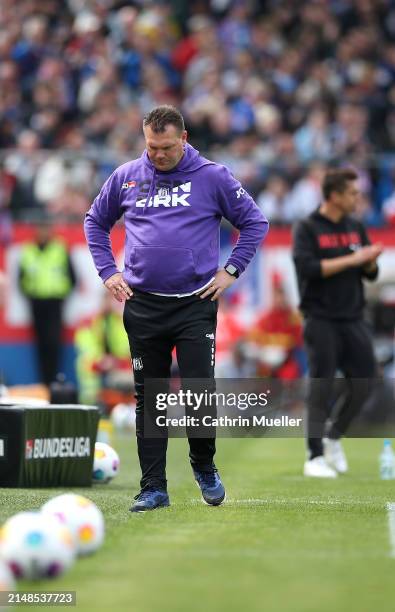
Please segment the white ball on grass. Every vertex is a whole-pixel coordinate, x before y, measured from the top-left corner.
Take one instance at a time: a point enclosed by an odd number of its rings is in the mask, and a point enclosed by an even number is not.
[[[73,564],[76,554],[74,540],[68,528],[53,517],[47,517],[38,512],[21,512],[9,519],[1,529],[0,540],[0,556],[12,571],[15,577],[36,580],[44,578],[53,578],[64,573]]]
[[[108,444],[100,442],[96,442],[95,446],[93,470],[93,474],[92,478],[94,483],[105,484],[111,481],[118,474],[120,466],[120,461],[118,453]]]
[[[124,403],[120,403],[115,405],[111,411],[110,419],[113,425],[117,430],[122,431],[126,430],[131,431],[135,429],[136,416],[134,407],[132,405]]]
[[[89,499],[81,495],[72,493],[68,493],[54,497],[44,504],[41,510],[44,515],[54,515],[60,522],[68,527],[74,539],[78,556],[81,555],[89,554],[97,550],[102,544],[104,540],[104,520],[103,515],[99,508]]]

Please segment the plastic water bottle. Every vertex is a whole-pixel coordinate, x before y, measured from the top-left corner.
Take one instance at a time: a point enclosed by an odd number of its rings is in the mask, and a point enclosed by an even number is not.
[[[7,396],[8,394],[8,390],[6,386],[4,384],[2,371],[0,371],[0,398],[3,398]]]
[[[380,478],[383,480],[389,480],[395,478],[395,455],[392,447],[391,440],[385,438],[383,449],[381,453],[379,458],[380,470]]]

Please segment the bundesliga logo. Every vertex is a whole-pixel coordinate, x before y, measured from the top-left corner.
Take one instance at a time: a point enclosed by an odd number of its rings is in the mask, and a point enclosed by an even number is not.
[[[31,459],[33,456],[33,440],[28,440],[26,441],[25,454],[25,458],[27,459]]]
[[[25,459],[33,459],[54,458],[59,457],[63,458],[68,457],[90,457],[90,437],[60,437],[62,438],[54,437],[53,438],[33,439],[26,440],[25,451]]]
[[[136,181],[134,180],[130,181],[128,181],[123,183],[122,185],[122,189],[127,189],[132,188],[136,186]]]

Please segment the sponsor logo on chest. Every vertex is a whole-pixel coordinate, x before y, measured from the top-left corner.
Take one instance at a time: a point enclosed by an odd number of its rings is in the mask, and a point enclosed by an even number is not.
[[[159,187],[156,194],[152,196],[148,199],[147,197],[138,199],[136,201],[136,207],[152,207],[156,208],[161,206],[170,208],[180,206],[188,207],[191,206],[189,199],[191,195],[191,183],[190,181],[174,187],[164,186]]]
[[[351,250],[355,251],[359,249],[361,245],[361,240],[358,232],[352,231],[354,232],[333,233],[329,234],[320,234],[318,237],[319,246],[321,249],[342,248],[347,247]]]

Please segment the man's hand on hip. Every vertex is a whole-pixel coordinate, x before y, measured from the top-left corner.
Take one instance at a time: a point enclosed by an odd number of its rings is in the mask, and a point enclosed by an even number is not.
[[[133,296],[132,290],[124,280],[121,273],[116,273],[107,279],[104,283],[106,287],[117,301],[123,302]]]
[[[234,277],[223,269],[218,270],[212,282],[204,291],[200,296],[202,299],[211,295],[211,301],[215,301],[223,292],[235,282],[236,277]]]

